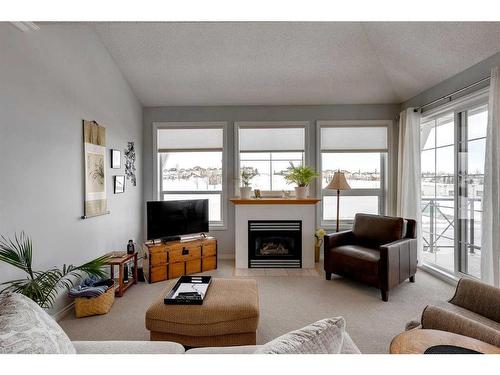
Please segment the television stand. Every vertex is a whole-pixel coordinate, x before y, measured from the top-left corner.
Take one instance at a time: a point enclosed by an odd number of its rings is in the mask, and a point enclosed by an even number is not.
[[[199,234],[180,236],[179,238],[180,242],[187,242],[195,240],[202,240],[207,238],[207,235],[204,233],[199,233]]]
[[[214,237],[201,235],[194,238],[185,238],[178,240],[159,243],[144,242],[143,247],[144,252],[143,267],[144,273],[147,281],[151,283],[180,277],[180,276],[212,270],[217,268],[217,241]]]

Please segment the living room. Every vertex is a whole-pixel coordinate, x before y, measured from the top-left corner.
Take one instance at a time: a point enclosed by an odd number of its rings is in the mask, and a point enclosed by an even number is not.
[[[20,9],[0,21],[0,107],[2,115],[0,143],[0,284],[0,353],[95,354],[165,354],[168,361],[182,354],[233,354],[237,360],[253,361],[243,354],[443,354],[500,353],[500,244],[499,231],[500,187],[500,22],[467,21],[467,15],[449,20],[442,14],[428,22],[385,21],[385,16],[347,17],[347,21],[292,16],[287,20],[246,16],[245,21],[231,13],[224,20],[205,12],[191,18],[167,18],[114,15],[90,7],[84,19],[68,15],[30,17]],[[445,365],[453,361],[442,355]]]

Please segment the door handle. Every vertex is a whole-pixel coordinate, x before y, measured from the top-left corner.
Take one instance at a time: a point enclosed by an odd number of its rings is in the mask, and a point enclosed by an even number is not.
[[[188,255],[189,253],[189,249],[188,249],[184,247],[182,250],[182,255]]]

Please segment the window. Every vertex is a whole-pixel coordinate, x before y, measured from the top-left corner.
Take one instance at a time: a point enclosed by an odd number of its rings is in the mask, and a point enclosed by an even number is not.
[[[335,172],[340,170],[344,173],[351,190],[341,192],[339,216],[342,224],[346,225],[351,223],[356,213],[364,213],[381,214],[385,212],[385,175],[387,155],[387,124],[381,125],[365,126],[352,124],[348,127],[341,124],[337,125],[333,122],[319,122],[321,180],[322,207],[321,220],[323,226],[333,225],[336,220],[337,204],[336,191],[324,190],[332,178]]]
[[[212,126],[205,125],[189,126],[174,125],[157,129],[158,165],[160,199],[167,200],[200,199],[209,199],[209,220],[211,225],[223,226],[223,209],[224,205],[223,190],[225,175],[223,171],[224,148],[224,125]]]
[[[304,164],[305,136],[305,126],[289,124],[284,123],[279,125],[265,124],[254,124],[239,124],[238,129],[239,151],[239,171],[246,170],[251,170],[257,173],[257,176],[252,179],[251,186],[255,189],[259,189],[263,191],[276,191],[289,190],[293,189],[292,185],[287,184],[284,178],[284,173],[291,163],[296,166]]]
[[[486,131],[488,112],[485,98],[481,103],[475,101],[469,105],[451,106],[448,111],[424,117],[421,123],[421,156],[422,228],[424,248],[424,262],[452,274],[464,273],[480,278],[482,191],[483,193]]]

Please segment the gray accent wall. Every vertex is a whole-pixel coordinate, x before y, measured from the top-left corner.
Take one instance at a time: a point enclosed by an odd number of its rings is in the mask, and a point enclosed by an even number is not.
[[[97,35],[90,27],[82,24],[40,24],[41,30],[24,34],[8,23],[0,23],[0,235],[11,236],[24,230],[32,238],[34,246],[34,266],[41,270],[57,265],[83,263],[112,250],[125,249],[129,238],[142,239],[142,204],[143,200],[142,181],[142,107]],[[133,188],[127,179],[124,194],[114,195],[112,181],[114,174],[124,174],[123,161],[121,170],[110,169],[108,153],[107,174],[107,192],[109,215],[82,220],[84,187],[82,119],[95,120],[106,127],[107,147],[124,151],[128,141],[135,141],[137,160],[137,186]],[[11,267],[0,263],[0,283],[23,275]],[[69,302],[62,297],[53,312]]]
[[[203,122],[207,121],[222,122],[227,122],[228,126],[227,171],[227,182],[225,187],[230,198],[235,196],[234,185],[234,166],[234,123],[240,121],[307,121],[309,125],[309,159],[312,166],[316,164],[316,151],[315,147],[316,133],[316,121],[321,120],[395,120],[400,110],[400,104],[381,104],[379,105],[341,105],[319,106],[233,106],[211,107],[147,107],[143,109],[144,126],[143,133],[143,171],[144,201],[157,199],[153,181],[153,157],[155,153],[152,147],[153,139],[153,122]],[[226,229],[211,232],[219,240],[219,256],[227,258],[234,257],[234,208],[232,204],[227,204]],[[397,155],[397,126],[393,126],[391,147],[394,155]],[[391,166],[392,173],[396,173],[394,162]],[[145,219],[145,213],[143,209],[143,216]],[[396,182],[394,177],[391,182]]]

